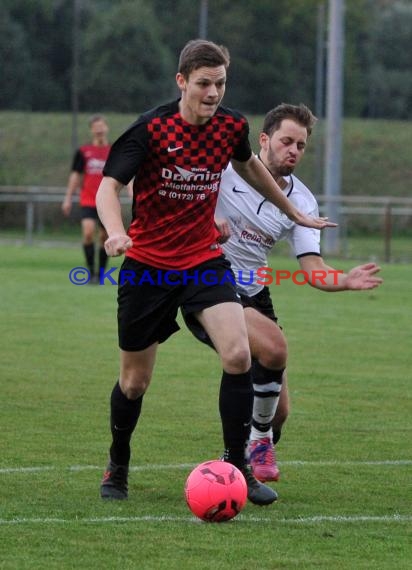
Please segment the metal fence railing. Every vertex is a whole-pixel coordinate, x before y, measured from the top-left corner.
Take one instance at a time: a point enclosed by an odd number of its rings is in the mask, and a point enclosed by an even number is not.
[[[372,224],[367,221],[373,215],[375,222],[374,224],[375,230],[380,236],[383,244],[383,260],[389,263],[392,259],[392,245],[394,232],[399,230],[410,233],[412,226],[412,198],[408,197],[376,196],[332,196],[318,195],[317,198],[321,215],[325,215],[328,202],[337,202],[340,221],[342,228],[342,240],[344,243],[348,233],[361,226],[365,232],[365,229]],[[362,225],[353,221],[359,217],[363,217],[365,221]],[[410,252],[412,257],[412,246]]]
[[[0,209],[2,204],[24,204],[24,240],[26,244],[33,245],[37,227],[37,234],[44,227],[44,210],[42,206],[55,204],[55,206],[62,204],[66,190],[66,187],[14,186],[0,186]],[[121,197],[121,203],[125,205],[130,205],[130,199],[126,195]],[[73,204],[76,205],[80,202],[78,195],[74,195],[72,199]],[[10,225],[10,219],[7,224]]]
[[[364,223],[373,216],[374,220],[375,232],[379,235],[383,245],[383,259],[389,263],[392,259],[392,253],[391,248],[394,232],[401,227],[408,230],[412,228],[412,198],[407,197],[357,196],[346,196],[332,197],[318,194],[317,198],[321,214],[324,214],[328,201],[338,202],[338,209],[344,240],[347,233],[357,225],[350,222],[350,228],[348,220],[363,217]],[[19,204],[24,205],[24,219],[18,223],[23,224],[24,238],[25,243],[32,244],[37,230],[43,226],[44,212],[42,206],[61,204],[66,190],[64,187],[20,186],[0,186],[0,212],[3,205]],[[121,199],[122,204],[130,206],[130,198],[125,195]],[[74,195],[73,202],[78,204],[78,197]]]

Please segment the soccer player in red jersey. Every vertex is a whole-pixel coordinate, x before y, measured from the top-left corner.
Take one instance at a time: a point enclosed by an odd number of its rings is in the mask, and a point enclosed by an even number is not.
[[[91,282],[95,281],[95,240],[96,224],[99,224],[99,257],[98,264],[99,270],[105,268],[107,259],[104,243],[107,238],[105,230],[98,218],[96,207],[96,194],[103,176],[102,171],[110,150],[108,139],[109,128],[104,117],[100,115],[93,115],[88,122],[92,138],[91,143],[81,146],[75,153],[69,178],[65,198],[62,205],[62,210],[65,216],[69,216],[72,209],[72,197],[80,187],[81,224],[83,247],[87,266],[90,272]]]
[[[212,340],[221,359],[223,371],[219,399],[219,408],[228,460],[245,474],[250,502],[261,505],[271,504],[278,497],[274,490],[256,480],[246,464],[245,449],[250,430],[253,401],[250,350],[243,311],[234,281],[226,277],[233,274],[219,244],[219,233],[214,223],[214,213],[222,173],[229,163],[266,198],[299,224],[320,229],[334,225],[321,218],[313,218],[299,212],[284,195],[268,171],[252,153],[249,145],[247,120],[239,113],[220,105],[224,94],[229,57],[227,49],[205,40],[191,40],[181,51],[176,79],[181,95],[179,99],[146,112],[113,144],[96,199],[98,213],[108,233],[106,252],[111,256],[126,254],[121,270],[118,294],[118,328],[120,352],[120,374],[111,395],[111,426],[112,440],[108,465],[101,484],[101,496],[105,499],[125,499],[128,495],[128,477],[131,437],[139,418],[144,394],[150,383],[158,346],[177,330],[176,316],[180,307],[199,321]],[[133,217],[127,234],[122,221],[118,192],[134,178]]]

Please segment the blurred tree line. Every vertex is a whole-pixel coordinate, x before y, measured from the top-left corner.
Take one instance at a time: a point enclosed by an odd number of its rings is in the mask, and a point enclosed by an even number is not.
[[[177,95],[174,79],[179,51],[188,40],[199,36],[200,0],[0,0],[0,58],[1,64],[0,109],[43,111],[69,111],[72,105],[73,39],[75,29],[78,45],[78,98],[80,111],[109,111],[137,113]],[[229,72],[225,104],[252,114],[261,114],[281,101],[304,102],[315,109],[318,24],[318,7],[323,4],[326,9],[324,46],[327,40],[327,0],[208,0],[207,38],[229,47],[232,63]],[[412,117],[412,84],[411,61],[412,31],[412,0],[346,0],[345,21],[345,81],[344,110],[346,116],[407,119]],[[78,26],[73,26],[76,4]]]

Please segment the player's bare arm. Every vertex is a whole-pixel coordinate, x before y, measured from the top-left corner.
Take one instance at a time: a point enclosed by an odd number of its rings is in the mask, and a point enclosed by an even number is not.
[[[105,249],[108,256],[117,256],[121,255],[132,246],[132,241],[127,234],[123,224],[119,194],[123,187],[122,183],[110,177],[103,177],[96,196],[96,206],[100,219],[106,230],[108,237],[105,243]]]
[[[81,187],[83,178],[82,174],[76,171],[72,171],[69,177],[66,194],[64,200],[62,204],[62,211],[65,216],[69,216],[71,212],[72,206],[72,199],[77,190]]]
[[[370,263],[358,266],[346,273],[330,266],[325,263],[322,257],[315,255],[310,255],[299,258],[301,269],[307,273],[310,285],[318,289],[329,292],[333,292],[349,290],[366,290],[376,288],[384,281],[375,275],[382,269],[374,263]]]

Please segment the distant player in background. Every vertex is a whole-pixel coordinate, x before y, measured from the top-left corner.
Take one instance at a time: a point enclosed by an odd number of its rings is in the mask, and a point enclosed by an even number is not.
[[[95,282],[97,278],[95,267],[95,241],[96,225],[99,229],[99,249],[98,272],[106,267],[107,255],[103,244],[107,238],[107,234],[98,217],[96,206],[96,194],[103,176],[102,172],[110,150],[108,139],[109,127],[104,117],[100,115],[93,115],[88,122],[92,138],[91,142],[80,147],[76,152],[73,159],[72,168],[68,181],[66,194],[62,206],[62,210],[65,216],[69,216],[72,209],[72,197],[80,188],[81,223],[83,247],[86,263],[91,275],[91,282]]]
[[[308,276],[310,285],[324,291],[362,290],[377,287],[383,280],[374,276],[380,269],[372,263],[353,268],[349,273],[339,273],[323,261],[320,251],[320,230],[297,225],[286,217],[278,208],[267,201],[229,165],[223,175],[216,210],[216,221],[225,241],[221,246],[234,272],[244,311],[252,359],[252,374],[254,399],[251,434],[248,448],[250,464],[257,479],[261,481],[278,481],[279,474],[274,447],[281,437],[281,430],[289,411],[289,402],[286,377],[287,345],[286,339],[277,321],[268,287],[256,281],[265,282],[265,274],[257,275],[259,268],[268,266],[267,256],[279,240],[288,240],[301,268]],[[281,104],[267,114],[259,137],[260,149],[259,158],[288,198],[300,211],[310,216],[318,217],[318,206],[313,193],[292,173],[304,155],[307,142],[316,120],[309,108],[304,105]],[[210,341],[196,324],[184,315],[189,328],[198,339],[210,345]]]

